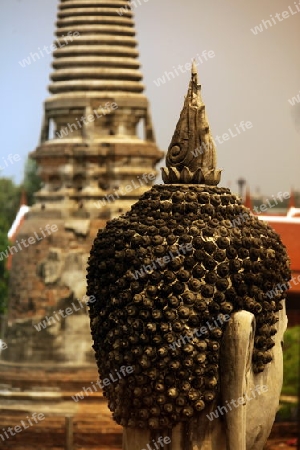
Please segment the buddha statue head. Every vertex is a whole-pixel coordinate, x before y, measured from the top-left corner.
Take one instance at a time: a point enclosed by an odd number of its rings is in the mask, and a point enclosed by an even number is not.
[[[124,449],[139,450],[156,435],[166,433],[175,436],[190,436],[178,449],[258,450],[262,447],[270,431],[278,404],[282,380],[282,357],[281,342],[286,323],[284,304],[290,273],[287,255],[278,235],[266,224],[253,215],[229,189],[218,187],[221,171],[216,169],[216,152],[201,96],[196,70],[193,65],[192,75],[183,109],[167,154],[167,167],[162,170],[165,184],[152,186],[125,215],[108,222],[105,229],[99,231],[91,250],[88,268],[88,294],[97,298],[90,306],[91,329],[99,372],[102,379],[119,372],[122,366],[131,367],[130,373],[103,388],[114,419],[125,428]],[[284,286],[281,290],[273,290],[277,285]]]

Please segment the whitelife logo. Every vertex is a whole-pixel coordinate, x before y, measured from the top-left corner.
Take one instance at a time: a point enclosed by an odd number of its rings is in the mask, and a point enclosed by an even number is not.
[[[269,209],[270,209],[279,204],[279,202],[283,202],[283,198],[287,200],[290,196],[291,195],[287,192],[281,193],[283,192],[278,192],[277,194],[277,198],[276,198],[272,195],[274,203],[268,199],[265,200],[266,203],[262,203],[261,205],[253,207],[253,210],[258,214],[265,212]],[[240,214],[234,219],[231,222],[232,227],[236,227],[241,225],[242,223],[252,217],[251,216],[251,215],[246,212]]]
[[[281,13],[276,13],[274,18],[272,14],[270,16],[271,19],[263,20],[262,21],[260,25],[256,26],[253,28],[251,28],[251,32],[255,35],[257,35],[265,30],[290,17],[300,12],[300,2],[294,2],[295,8],[288,6],[288,10],[286,10]]]
[[[174,79],[182,74],[187,73],[185,72],[190,72],[193,63],[197,66],[199,66],[199,64],[203,64],[203,62],[215,57],[215,55],[214,51],[210,50],[211,51],[203,50],[201,54],[201,57],[198,53],[196,58],[191,58],[191,62],[186,62],[184,65],[180,64],[177,67],[173,66],[173,71],[167,72],[169,71],[165,71],[162,77],[160,77],[153,81],[156,86],[159,87],[172,79]]]
[[[30,236],[28,239],[24,239],[18,240],[16,240],[15,245],[11,246],[8,246],[6,250],[4,252],[0,252],[0,260],[3,260],[3,258],[8,258],[9,254],[12,255],[19,252],[19,249],[21,252],[24,248],[28,248],[30,244],[31,245],[35,244],[37,241],[41,241],[42,239],[47,237],[58,230],[58,229],[57,225],[53,224],[52,225],[46,224],[44,231],[41,227],[40,231],[43,237],[39,236],[37,232],[34,232],[34,236]]]
[[[109,374],[109,378],[104,378],[101,382],[99,379],[96,383],[98,387],[102,390],[104,387],[109,385],[113,382],[114,383],[123,378],[121,376],[125,377],[130,374],[133,373],[134,369],[132,366],[121,366],[119,370],[115,369],[115,373],[111,373]],[[79,392],[74,396],[72,396],[72,398],[76,403],[80,400],[84,399],[85,395],[89,396],[90,394],[87,392],[93,393],[98,391],[98,389],[94,383],[95,382],[91,382],[92,386],[93,387],[83,387],[83,391]],[[114,376],[118,376],[115,379]]]
[[[81,302],[78,298],[77,301],[79,304],[79,309],[72,301],[71,305],[64,310],[60,309],[58,312],[54,311],[53,310],[52,316],[46,316],[44,320],[38,323],[33,325],[34,327],[37,331],[42,331],[40,330],[45,329],[49,326],[61,321],[61,318],[65,318],[71,315],[76,311],[80,311],[80,309],[83,309],[87,305],[94,303],[96,300],[95,296],[91,296],[89,297],[84,295],[82,299],[82,301],[86,300],[87,298],[87,302],[83,304]]]
[[[295,286],[299,284],[300,282],[300,275],[298,275],[298,277],[293,276],[289,282],[287,283],[281,283],[283,284],[278,283],[273,290],[268,291],[266,294],[270,299],[274,298],[276,296],[282,295],[282,293],[289,289],[294,285]]]
[[[119,189],[114,188],[114,192],[106,195],[103,199],[96,202],[94,202],[95,207],[100,208],[106,206],[107,203],[114,202],[122,196],[126,196],[126,195],[134,190],[145,186],[150,183],[156,178],[156,173],[144,173],[141,178],[138,175],[135,180],[131,180],[129,184],[124,187],[117,188]]]
[[[62,48],[69,44],[68,40],[74,41],[73,40],[72,36],[78,37],[81,34],[77,31],[76,30],[73,34],[70,30],[67,36],[63,35],[58,37],[57,44],[52,44],[48,47],[49,46],[44,45],[43,50],[47,53],[44,53],[39,46],[38,49],[39,53],[33,53],[31,52],[29,56],[21,61],[19,61],[20,66],[23,68],[30,65],[31,63],[36,61],[41,59],[41,57],[45,57],[45,54],[50,54],[59,48]],[[61,43],[62,37],[65,42],[65,44]]]
[[[226,314],[225,315],[219,314],[217,318],[213,322],[206,322],[207,327],[203,326],[198,329],[193,330],[192,334],[190,335],[184,335],[186,336],[181,335],[179,339],[175,342],[174,343],[170,343],[169,346],[172,350],[176,350],[176,345],[179,349],[180,348],[182,344],[186,346],[186,339],[189,343],[193,340],[194,336],[194,335],[198,337],[205,336],[207,335],[208,330],[214,330],[219,327],[223,325],[223,323],[224,323],[230,320],[230,315]],[[219,323],[216,322],[219,321]]]
[[[159,436],[156,442],[153,438],[152,442],[147,444],[147,448],[141,450],[158,450],[164,447],[164,445],[170,444],[171,442],[171,438],[167,436],[164,437],[160,436]],[[153,445],[154,447],[151,446]]]
[[[32,419],[37,425],[38,421],[41,421],[45,419],[45,415],[42,413],[33,413],[30,418],[27,415],[27,422],[26,424],[24,420],[21,420],[20,425],[16,425],[15,427],[9,427],[6,429],[3,428],[3,433],[4,434],[0,433],[0,436],[3,442],[5,439],[9,439],[11,436],[15,436],[17,432],[18,433],[19,433],[28,428],[31,426],[34,426],[34,423],[32,423]]]
[[[183,244],[179,245],[179,248],[173,253],[169,250],[168,254],[160,258],[156,258],[156,260],[152,262],[148,265],[142,265],[141,269],[140,270],[136,270],[134,274],[134,278],[137,280],[139,277],[143,277],[147,274],[151,274],[152,272],[158,268],[158,266],[154,263],[157,263],[160,267],[164,267],[171,261],[182,254],[184,255],[188,252],[192,252],[192,243],[185,244]]]
[[[17,162],[21,160],[21,158],[19,154],[13,154],[15,155],[10,154],[5,158],[6,157],[2,157],[2,159],[6,168],[7,167],[10,165],[14,164],[14,162]],[[4,169],[5,168],[0,165],[0,171],[3,171]]]
[[[91,123],[95,121],[97,119],[95,118],[100,118],[110,113],[118,108],[118,104],[113,102],[114,103],[107,102],[103,108],[100,104],[98,108],[93,110],[94,114],[88,114],[87,116],[83,116],[79,119],[76,117],[77,126],[75,122],[71,123],[67,123],[68,127],[61,128],[60,131],[56,131],[55,133],[56,137],[60,139],[66,137],[71,133],[75,131],[78,131],[78,126],[81,130],[83,123],[83,125],[87,125],[87,123]],[[97,113],[101,112],[101,114]]]
[[[212,137],[212,142],[216,147],[216,140],[218,144],[222,144],[232,138],[236,137],[242,133],[254,127],[251,121],[246,122],[242,120],[239,125],[234,124],[234,131],[230,128],[227,130],[228,132],[222,134],[221,136],[217,135],[214,137]],[[207,146],[204,142],[202,145],[191,151],[194,157],[200,156],[201,155],[212,146],[211,144],[207,144]]]
[[[123,16],[124,14],[125,13],[129,11],[134,8],[136,8],[141,5],[141,0],[129,0],[127,5],[118,9],[118,14],[119,16]],[[144,3],[146,3],[150,0],[143,0]]]
[[[251,395],[253,396],[249,397],[247,393],[243,397],[239,397],[239,398],[235,400],[231,400],[230,402],[226,401],[226,406],[218,406],[216,410],[211,412],[211,413],[206,415],[207,418],[211,421],[220,417],[219,414],[224,415],[222,414],[227,414],[228,412],[232,410],[232,405],[235,409],[236,408],[247,403],[256,398],[256,394],[257,392],[258,396],[268,391],[268,387],[264,385],[257,385],[254,387],[254,391],[251,387]]]
[[[296,95],[298,96],[295,96],[288,100],[288,102],[289,102],[291,106],[295,106],[296,103],[300,103],[300,90],[298,94]]]
[[[1,351],[6,350],[8,347],[6,343],[0,339],[0,353],[1,355]]]

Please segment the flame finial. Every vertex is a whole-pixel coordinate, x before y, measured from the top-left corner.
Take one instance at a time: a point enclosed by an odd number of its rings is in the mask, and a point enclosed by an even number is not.
[[[198,74],[195,62],[193,60],[191,71],[191,78],[187,95],[185,99],[184,105],[166,156],[166,167],[162,168],[162,177],[164,182],[170,184],[197,184],[216,185],[220,182],[221,171],[216,169],[216,150],[213,138],[211,136],[208,122],[205,111],[205,106],[201,97],[201,86],[198,82]]]

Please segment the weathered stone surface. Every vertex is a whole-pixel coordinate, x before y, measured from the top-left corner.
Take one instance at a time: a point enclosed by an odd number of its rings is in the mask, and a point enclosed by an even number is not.
[[[187,184],[197,184],[216,185],[220,182],[221,170],[216,169],[216,150],[213,138],[212,138],[204,104],[201,97],[201,86],[198,81],[198,76],[196,66],[194,63],[192,69],[192,75],[184,105],[167,153],[166,160],[166,167],[162,168],[163,181],[166,183]]]
[[[152,184],[156,174],[155,165],[163,155],[155,143],[147,99],[143,92],[136,45],[134,25],[127,1],[93,2],[67,0],[60,2],[56,34],[57,38],[50,89],[52,95],[46,100],[40,145],[31,156],[36,159],[43,184],[36,196],[36,201],[19,232],[16,240],[28,239],[48,224],[58,226],[58,231],[15,253],[12,262],[8,328],[6,340],[10,349],[2,356],[7,360],[37,361],[48,360],[77,363],[91,360],[91,341],[85,307],[64,318],[55,319],[60,310],[72,307],[72,302],[82,300],[85,294],[86,260],[98,229],[104,227],[107,220],[130,209],[131,204]],[[38,332],[33,326],[51,316],[55,317],[50,326]],[[144,126],[144,137],[138,137],[138,126],[141,121]],[[125,10],[124,16],[117,14],[123,6]]]
[[[121,381],[118,389],[113,385],[104,388],[116,421],[125,426],[160,429],[163,424],[168,428],[179,422],[188,421],[216,399],[219,388],[219,353],[227,318],[236,311],[246,310],[254,314],[257,319],[253,367],[255,373],[261,372],[272,359],[273,336],[276,332],[276,312],[282,308],[281,301],[286,295],[281,293],[269,300],[267,293],[277,284],[284,284],[290,277],[286,253],[277,234],[254,216],[250,216],[240,227],[232,227],[233,217],[250,213],[228,189],[193,185],[184,186],[156,185],[138,201],[124,217],[108,222],[104,231],[100,231],[91,250],[88,273],[88,295],[96,295],[97,301],[89,306],[96,357],[101,375],[104,379],[124,365],[133,365],[135,372]],[[144,403],[145,396],[153,401],[152,407]],[[185,343],[181,343],[182,337],[187,337]]]
[[[124,216],[108,222],[104,230],[99,230],[90,254],[88,270],[88,295],[96,295],[96,302],[90,305],[91,328],[98,367],[103,382],[113,374],[124,374],[113,384],[105,385],[104,391],[115,420],[124,427],[123,450],[136,450],[160,444],[166,436],[171,450],[261,450],[270,432],[278,405],[282,381],[282,341],[287,322],[284,301],[290,278],[289,260],[285,248],[272,228],[253,215],[229,189],[216,187],[220,177],[213,148],[195,71],[193,66],[192,78],[184,107],[167,155],[167,168],[163,170],[165,185],[156,185],[141,197]],[[130,365],[130,374],[123,371]],[[194,155],[199,145],[201,152]],[[280,284],[281,290],[273,289]]]
[[[0,413],[1,431],[19,424],[34,412],[43,413],[46,418],[37,424],[7,439],[3,443],[0,436],[1,448],[19,450],[65,450],[65,415],[73,416],[74,432],[74,447],[84,450],[96,450],[97,446],[104,450],[121,450],[122,428],[113,422],[101,390],[84,392],[84,388],[91,386],[91,381],[96,383],[98,376],[95,364],[90,365],[84,364],[77,365],[69,364],[62,365],[58,368],[55,364],[44,362],[40,364],[1,363],[0,376]],[[83,397],[76,402],[72,399],[79,393]]]
[[[18,241],[26,240],[49,224],[57,225],[58,231],[14,253],[12,263],[8,326],[4,339],[8,346],[1,356],[0,381],[9,390],[1,398],[0,420],[2,427],[17,425],[27,411],[36,411],[37,406],[50,414],[41,426],[31,428],[4,443],[6,448],[24,450],[65,449],[64,417],[53,417],[54,412],[64,415],[66,402],[77,410],[74,419],[74,444],[84,450],[89,449],[116,450],[121,448],[121,428],[113,422],[102,397],[86,397],[79,405],[70,397],[97,380],[96,368],[91,350],[92,342],[89,323],[86,313],[85,294],[86,260],[98,229],[104,227],[107,220],[130,209],[132,203],[151,186],[156,175],[155,165],[164,154],[156,147],[147,98],[144,94],[131,8],[121,16],[117,13],[121,7],[129,8],[126,0],[95,1],[60,0],[53,66],[50,89],[52,95],[46,99],[40,144],[32,155],[37,160],[43,184],[36,196],[36,204],[32,207],[17,236]],[[47,400],[46,392],[56,389],[61,398],[54,407],[53,400]],[[36,403],[34,395],[26,395],[26,390],[46,394]],[[18,397],[14,396],[18,388],[23,394]],[[45,328],[36,328],[44,321]]]

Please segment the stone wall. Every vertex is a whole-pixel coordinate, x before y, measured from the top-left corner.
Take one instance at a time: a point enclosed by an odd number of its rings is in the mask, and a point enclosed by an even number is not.
[[[37,218],[28,216],[22,225],[14,246],[18,251],[14,250],[11,246],[13,252],[8,320],[5,341],[8,347],[2,358],[8,361],[54,362],[81,364],[94,362],[89,327],[86,302],[86,263],[92,243],[98,229],[104,225],[104,221],[99,220],[87,221],[80,219],[74,219],[67,221],[60,219]]]

